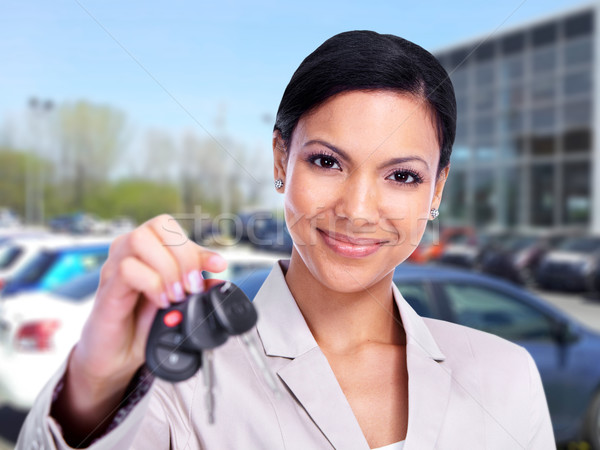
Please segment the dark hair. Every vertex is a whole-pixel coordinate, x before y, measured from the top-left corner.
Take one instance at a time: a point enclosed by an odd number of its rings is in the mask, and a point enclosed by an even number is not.
[[[414,43],[393,35],[384,35],[371,31],[349,31],[334,36],[327,40],[304,60],[293,75],[284,93],[278,109],[274,130],[278,130],[287,145],[300,118],[334,95],[347,91],[358,90],[391,90],[409,93],[427,101],[434,115],[440,149],[440,158],[438,166],[438,173],[448,165],[455,136],[456,120],[456,103],[453,86],[446,71],[432,54]]]

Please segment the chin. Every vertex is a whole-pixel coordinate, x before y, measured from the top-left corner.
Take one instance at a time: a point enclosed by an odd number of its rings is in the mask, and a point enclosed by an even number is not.
[[[319,255],[307,255],[301,250],[296,250],[308,270],[315,279],[330,290],[342,293],[350,293],[363,291],[382,281],[386,276],[390,275],[390,279],[395,266],[389,266],[380,262],[380,258],[372,258],[356,259],[342,258],[346,261],[341,261],[336,258],[332,258],[325,254]]]

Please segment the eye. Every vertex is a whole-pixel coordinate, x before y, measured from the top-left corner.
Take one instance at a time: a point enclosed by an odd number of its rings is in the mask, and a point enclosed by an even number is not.
[[[328,155],[322,154],[315,154],[308,159],[314,164],[320,167],[327,169],[341,169],[336,159]]]
[[[422,178],[416,173],[411,171],[403,170],[398,170],[391,175],[391,176],[387,178],[402,184],[419,184],[422,182]]]

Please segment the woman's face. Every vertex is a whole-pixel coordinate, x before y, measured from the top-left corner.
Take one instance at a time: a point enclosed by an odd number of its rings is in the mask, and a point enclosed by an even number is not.
[[[312,275],[330,289],[340,292],[351,292],[365,289],[384,278],[415,249],[424,231],[431,208],[438,208],[448,168],[436,177],[440,152],[432,115],[424,102],[409,95],[387,91],[351,91],[334,96],[312,112],[302,116],[285,151],[277,131],[274,136],[275,178],[283,179],[285,218],[294,242],[293,258],[300,258]]]

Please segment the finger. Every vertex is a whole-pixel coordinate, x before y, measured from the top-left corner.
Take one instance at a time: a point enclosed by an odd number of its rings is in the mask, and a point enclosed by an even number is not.
[[[142,226],[131,233],[128,240],[129,248],[129,254],[136,257],[159,274],[162,280],[163,290],[168,299],[179,301],[185,299],[185,294],[182,282],[182,275],[178,261],[149,226]]]
[[[158,272],[135,257],[128,257],[121,261],[120,268],[120,272],[122,279],[133,291],[144,294],[144,296],[158,308],[166,308],[171,304],[165,294],[165,290],[162,278]]]
[[[160,216],[155,220],[150,222],[148,225],[163,243],[165,247],[177,261],[182,275],[182,282],[187,292],[196,293],[203,291],[203,278],[201,274],[201,270],[209,270],[213,269],[219,272],[225,270],[227,263],[218,253],[205,249],[187,238],[183,241],[172,244],[168,243],[173,241],[173,235],[179,236],[185,234],[177,222],[171,216]]]

